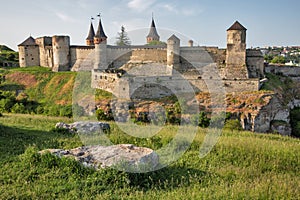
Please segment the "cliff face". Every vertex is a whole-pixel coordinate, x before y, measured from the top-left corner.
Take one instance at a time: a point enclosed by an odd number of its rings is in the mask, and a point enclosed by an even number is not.
[[[229,112],[235,118],[239,119],[243,128],[243,129],[255,132],[259,132],[263,133],[268,132],[276,132],[282,135],[291,135],[290,116],[290,107],[300,105],[300,100],[296,100],[290,103],[291,106],[287,106],[283,104],[278,95],[272,92],[268,91],[260,91],[258,92],[253,92],[230,94],[226,95],[226,112]],[[214,107],[209,100],[209,94],[202,94],[197,95],[201,107],[209,112],[211,107]]]

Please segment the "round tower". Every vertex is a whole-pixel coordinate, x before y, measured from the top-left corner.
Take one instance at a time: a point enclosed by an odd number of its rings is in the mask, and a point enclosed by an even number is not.
[[[70,65],[70,40],[69,36],[53,36],[52,38],[53,56],[53,71],[69,71]]]
[[[107,62],[107,36],[105,35],[101,20],[101,18],[99,18],[99,23],[97,32],[94,38],[95,52],[95,62],[94,69],[97,70],[105,69],[108,67]]]
[[[189,40],[188,42],[188,46],[191,47],[193,47],[193,42],[194,44],[193,40]]]
[[[180,62],[180,39],[173,34],[167,41],[167,65],[172,66],[170,65],[179,64]]]

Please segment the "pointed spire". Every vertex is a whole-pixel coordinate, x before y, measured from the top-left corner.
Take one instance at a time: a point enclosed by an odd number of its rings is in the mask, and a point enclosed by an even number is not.
[[[101,20],[101,17],[99,13],[98,17],[99,15],[99,23],[97,32],[95,36],[95,37],[102,38],[107,38],[107,36],[105,35]]]
[[[87,37],[86,40],[93,40],[95,36],[95,33],[94,28],[92,23],[91,21],[89,32]]]
[[[149,33],[147,36],[147,43],[151,42],[152,41],[159,41],[160,37],[158,34],[158,32],[157,32],[153,16],[153,12],[152,14],[152,20]]]

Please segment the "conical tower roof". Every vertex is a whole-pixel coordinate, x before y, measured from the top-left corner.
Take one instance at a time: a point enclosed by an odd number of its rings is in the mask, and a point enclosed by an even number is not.
[[[228,29],[227,30],[227,31],[232,30],[248,30],[246,28],[237,21]]]
[[[95,36],[95,33],[94,28],[92,23],[91,21],[89,32],[87,37],[86,40],[93,40]]]
[[[98,29],[96,34],[95,37],[100,38],[107,38],[107,36],[105,35],[101,20],[101,19],[100,17],[99,22]]]
[[[37,45],[34,38],[31,36],[29,37],[25,40],[25,41],[18,45],[19,46],[36,46]]]
[[[156,40],[159,40],[160,37],[157,32],[155,24],[153,17],[152,20],[149,33],[147,36],[147,38],[152,38]]]

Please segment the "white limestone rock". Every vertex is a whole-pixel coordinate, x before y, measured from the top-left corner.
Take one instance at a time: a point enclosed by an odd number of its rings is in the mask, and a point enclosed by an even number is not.
[[[71,133],[78,132],[76,133],[85,134],[104,132],[109,132],[110,130],[110,126],[108,123],[102,122],[98,122],[82,121],[78,121],[80,122],[75,122],[71,124],[67,124],[63,122],[60,122],[56,124],[55,128],[60,128],[68,130]]]
[[[72,157],[79,162],[88,167],[92,167],[96,169],[111,167],[124,171],[137,173],[142,172],[146,172],[151,171],[155,169],[159,162],[159,157],[156,152],[149,148],[141,147],[137,147],[133,145],[129,144],[118,144],[120,145],[104,146],[99,145],[95,146],[86,146],[68,150],[58,149],[48,149],[39,152],[42,154],[46,152],[49,152],[59,157]]]

